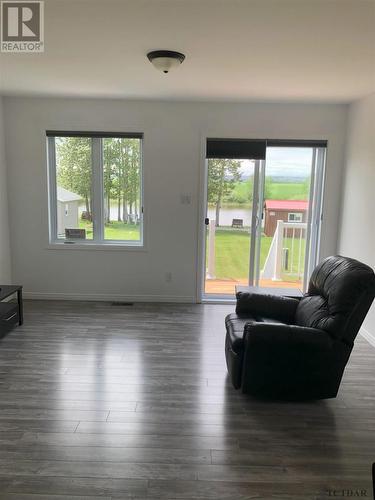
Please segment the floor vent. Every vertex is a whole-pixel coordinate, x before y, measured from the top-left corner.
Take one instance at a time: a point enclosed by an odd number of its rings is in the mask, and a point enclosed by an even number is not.
[[[115,301],[110,304],[113,306],[132,306],[135,304],[131,302],[129,302]]]

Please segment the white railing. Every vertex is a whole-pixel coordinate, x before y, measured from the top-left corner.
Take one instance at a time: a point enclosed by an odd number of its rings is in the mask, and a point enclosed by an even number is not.
[[[304,271],[304,262],[303,247],[305,243],[307,223],[287,222],[278,219],[277,225],[265,263],[264,267],[261,273],[261,278],[266,279],[271,279],[275,281],[282,281],[282,274],[294,274],[301,278]],[[287,246],[283,244],[286,238],[292,241]]]
[[[270,279],[274,281],[281,281],[283,275],[292,274],[302,279],[304,271],[304,248],[306,235],[307,223],[287,222],[278,219],[277,225],[260,278],[263,279]],[[215,250],[215,246],[216,220],[209,220],[207,249],[208,253],[206,275],[207,279],[215,279],[215,263],[216,259]],[[289,240],[286,245],[285,240]]]

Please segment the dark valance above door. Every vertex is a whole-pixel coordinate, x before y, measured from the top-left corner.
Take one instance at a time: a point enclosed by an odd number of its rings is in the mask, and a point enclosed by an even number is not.
[[[219,159],[243,159],[264,160],[266,156],[266,147],[311,148],[327,148],[327,140],[295,140],[289,139],[285,140],[269,139],[238,139],[216,138],[207,138],[206,158]]]
[[[233,139],[211,138],[207,139],[206,157],[220,159],[218,158],[231,159],[251,159],[258,160],[265,159],[266,153],[266,140],[242,139]]]

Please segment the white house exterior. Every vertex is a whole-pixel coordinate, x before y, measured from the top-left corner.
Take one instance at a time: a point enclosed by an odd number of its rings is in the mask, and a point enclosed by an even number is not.
[[[79,227],[79,204],[82,198],[75,193],[69,191],[59,186],[57,188],[57,223],[58,235],[65,235],[65,229],[70,228],[74,229]]]

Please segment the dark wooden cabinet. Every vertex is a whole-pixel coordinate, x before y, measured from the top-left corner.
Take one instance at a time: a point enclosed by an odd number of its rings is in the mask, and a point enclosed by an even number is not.
[[[22,290],[22,286],[12,285],[4,285],[0,287],[0,336],[6,333],[18,324],[22,326],[23,320],[23,313]],[[17,301],[12,300],[5,302],[6,299],[11,298],[13,294],[17,296]]]
[[[19,317],[18,304],[13,302],[8,303],[0,303],[0,334],[6,333],[19,323]]]

